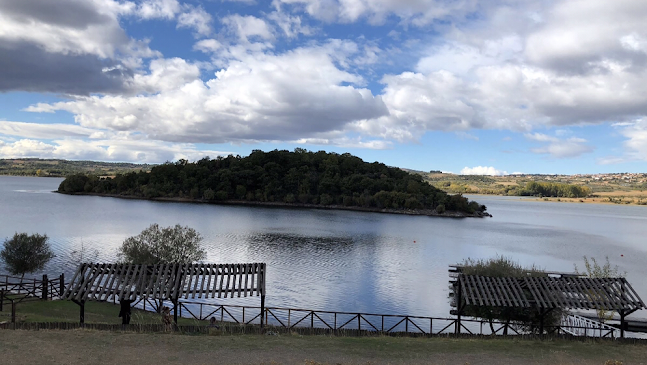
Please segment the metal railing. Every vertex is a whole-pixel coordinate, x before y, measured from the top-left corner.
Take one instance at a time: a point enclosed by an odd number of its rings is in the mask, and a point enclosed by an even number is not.
[[[618,329],[614,327],[601,322],[577,315],[569,314],[563,318],[562,323],[565,332],[575,336],[594,337],[609,337],[613,338],[616,337]]]

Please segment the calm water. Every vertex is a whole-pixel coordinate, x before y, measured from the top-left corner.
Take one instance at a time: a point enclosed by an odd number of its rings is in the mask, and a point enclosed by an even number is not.
[[[71,252],[82,247],[99,251],[95,261],[112,261],[115,257],[117,248],[125,238],[137,234],[154,222],[164,226],[179,224],[192,226],[203,235],[208,254],[207,261],[219,263],[264,262],[268,264],[267,305],[341,311],[353,311],[431,316],[448,316],[448,265],[460,262],[466,258],[489,258],[498,254],[511,257],[524,265],[534,264],[551,271],[573,271],[574,262],[581,267],[583,254],[603,259],[606,255],[627,274],[628,279],[643,298],[647,300],[647,207],[522,201],[517,198],[475,196],[494,217],[486,219],[452,219],[338,211],[239,207],[177,203],[166,203],[81,196],[69,196],[53,193],[62,179],[10,177],[0,176],[0,239],[22,232],[47,234],[57,256],[45,270],[51,275],[74,271]],[[236,300],[226,303],[258,305],[257,299]]]

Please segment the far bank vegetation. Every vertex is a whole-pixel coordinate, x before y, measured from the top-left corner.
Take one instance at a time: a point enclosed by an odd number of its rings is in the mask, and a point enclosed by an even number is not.
[[[188,199],[215,202],[233,201],[328,206],[359,207],[369,209],[418,210],[434,210],[440,214],[444,211],[471,214],[485,212],[485,207],[458,194],[450,195],[426,182],[421,175],[414,174],[376,162],[368,163],[353,155],[320,152],[311,152],[298,148],[294,152],[277,150],[266,152],[255,150],[248,157],[232,156],[202,159],[194,163],[182,160],[153,167],[150,171],[132,172],[117,175],[113,178],[101,178],[97,176],[80,174],[70,176],[60,184],[58,191],[64,193],[87,193],[105,195],[116,195],[146,198]]]

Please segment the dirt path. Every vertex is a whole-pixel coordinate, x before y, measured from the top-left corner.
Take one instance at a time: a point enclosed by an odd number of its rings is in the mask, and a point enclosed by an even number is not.
[[[153,364],[157,365],[174,364],[381,364],[483,364],[487,365],[524,364],[563,364],[604,365],[607,360],[622,361],[622,365],[637,364],[647,364],[647,346],[643,344],[633,345],[605,342],[488,340],[375,337],[367,338],[287,335],[279,336],[195,336],[168,334],[129,334],[81,330],[71,331],[22,331],[0,330],[0,362],[7,364]]]

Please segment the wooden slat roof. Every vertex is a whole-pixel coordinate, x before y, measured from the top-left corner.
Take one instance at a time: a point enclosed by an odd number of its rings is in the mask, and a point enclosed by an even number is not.
[[[467,305],[478,306],[511,307],[563,308],[570,309],[596,309],[633,311],[646,308],[645,304],[625,278],[610,278],[552,277],[545,276],[537,277],[491,277],[459,274],[458,279],[460,284],[462,297]]]
[[[91,300],[106,300],[113,295],[119,298],[134,300],[138,297],[144,297],[169,300],[177,299],[214,298],[241,296],[265,295],[265,283],[266,263],[225,264],[201,264],[181,263],[150,265],[118,264],[86,264],[80,264],[71,281],[61,297],[62,299],[82,301]]]

